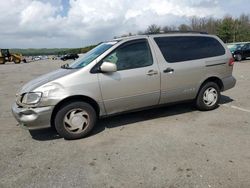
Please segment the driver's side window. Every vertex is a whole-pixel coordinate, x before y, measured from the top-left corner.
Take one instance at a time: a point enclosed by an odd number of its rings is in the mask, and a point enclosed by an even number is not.
[[[153,61],[150,49],[148,43],[146,39],[140,39],[138,40],[126,43],[122,45],[116,49],[103,60],[104,62],[108,62],[115,63],[117,66],[117,70],[124,70],[137,68],[149,66],[153,64]]]

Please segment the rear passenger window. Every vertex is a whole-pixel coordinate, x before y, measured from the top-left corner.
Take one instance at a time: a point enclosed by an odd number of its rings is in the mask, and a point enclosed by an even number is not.
[[[119,47],[106,57],[103,61],[114,63],[117,65],[117,70],[124,70],[137,68],[149,66],[153,64],[153,61],[149,45],[148,44],[147,40],[143,39],[139,39],[134,41],[128,42],[124,44]]]
[[[206,58],[223,55],[225,54],[225,50],[223,46],[216,39],[211,37],[189,36],[180,36],[176,37],[158,37],[154,38],[154,39],[161,51],[164,57],[167,62],[172,63],[186,61],[199,59]]]

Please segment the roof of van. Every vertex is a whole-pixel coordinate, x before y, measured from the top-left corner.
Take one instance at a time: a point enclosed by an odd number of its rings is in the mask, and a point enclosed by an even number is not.
[[[117,41],[128,39],[130,39],[143,38],[151,36],[168,36],[175,35],[173,36],[180,35],[197,35],[195,36],[200,35],[209,35],[209,34],[205,32],[191,31],[184,32],[178,31],[171,31],[173,32],[169,32],[154,34],[142,34],[122,37],[117,38],[113,39]]]

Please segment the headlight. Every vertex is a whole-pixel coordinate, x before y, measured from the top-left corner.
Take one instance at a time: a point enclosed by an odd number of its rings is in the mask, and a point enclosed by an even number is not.
[[[40,100],[42,96],[42,93],[40,92],[28,92],[30,93],[25,93],[22,98],[21,102],[24,104],[29,105],[33,105],[37,104]]]

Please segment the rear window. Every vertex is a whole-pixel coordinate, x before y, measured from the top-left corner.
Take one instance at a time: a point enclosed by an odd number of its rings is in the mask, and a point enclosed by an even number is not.
[[[189,36],[179,36],[177,37],[158,37],[154,38],[154,39],[161,51],[166,61],[170,63],[171,63],[194,60],[199,59],[206,58],[223,55],[225,54],[225,50],[223,46],[216,39],[211,37]]]

